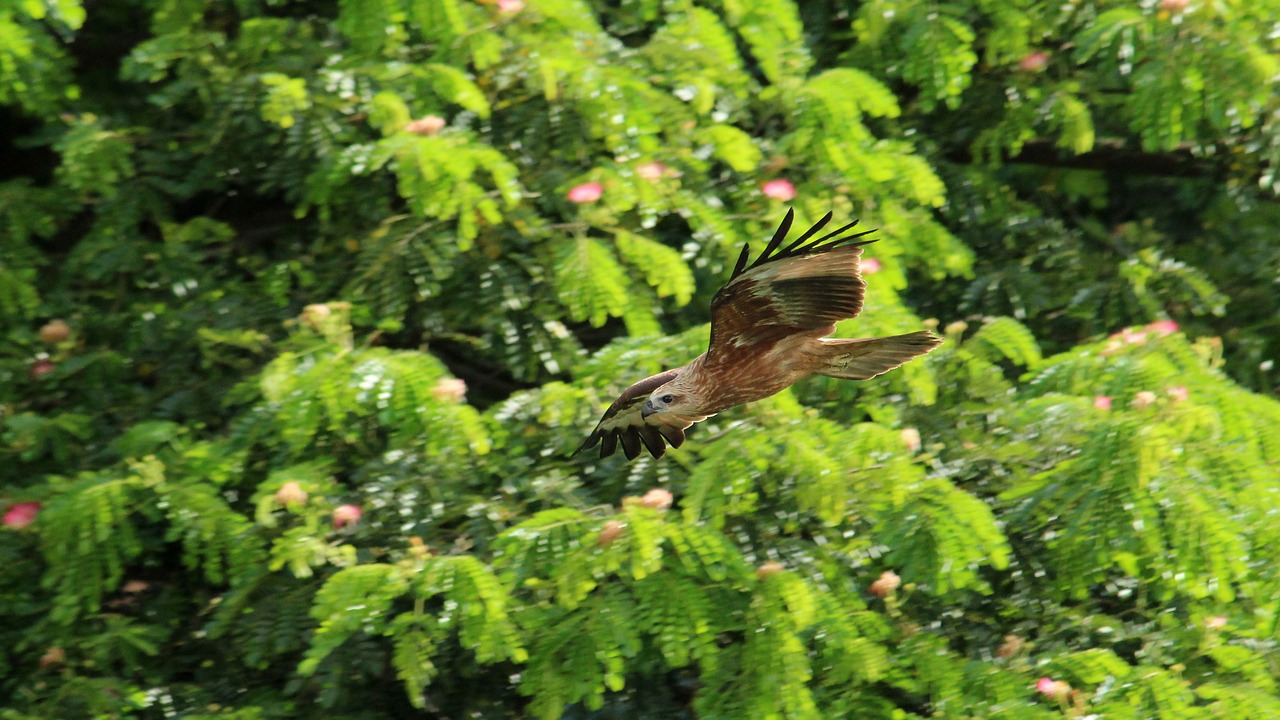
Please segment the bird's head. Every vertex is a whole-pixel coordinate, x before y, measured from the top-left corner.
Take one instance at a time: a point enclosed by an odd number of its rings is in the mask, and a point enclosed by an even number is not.
[[[641,409],[641,416],[646,418],[657,413],[669,412],[680,409],[686,398],[684,394],[667,384],[659,387],[651,394]]]

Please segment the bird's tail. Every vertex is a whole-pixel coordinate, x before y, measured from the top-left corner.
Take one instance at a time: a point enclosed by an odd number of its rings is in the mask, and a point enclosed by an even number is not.
[[[835,378],[861,380],[872,378],[900,366],[914,358],[927,353],[942,343],[942,339],[926,330],[902,335],[880,338],[845,339],[829,338],[824,340],[820,353],[821,363],[815,373]]]

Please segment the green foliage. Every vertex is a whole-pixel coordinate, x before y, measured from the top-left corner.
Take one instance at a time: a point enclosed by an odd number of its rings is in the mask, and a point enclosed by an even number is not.
[[[141,477],[131,476],[123,478],[87,478],[72,486],[41,511],[51,526],[42,536],[42,549],[49,566],[44,583],[53,590],[57,603],[50,618],[63,623],[71,622],[82,612],[94,612],[100,609],[103,596],[120,583],[125,569],[142,551],[136,528],[131,520],[133,496],[142,484]]]
[[[1276,3],[1053,4],[652,0],[343,0],[331,4],[159,2],[129,5],[20,0],[0,6],[0,454],[0,717],[332,718],[447,717],[828,718],[1272,717],[1279,713],[1280,511],[1279,246]],[[746,241],[758,251],[788,205],[802,226],[830,212],[877,230],[865,252],[866,308],[837,337],[883,336],[933,327],[947,342],[928,356],[866,383],[817,378],[700,423],[662,461],[569,455],[619,391],[706,349],[710,301]],[[1070,685],[1060,699],[1035,689],[1042,676]],[[763,193],[774,179],[797,189],[787,203]]]
[[[292,78],[279,73],[268,73],[261,76],[261,81],[268,89],[262,105],[261,113],[264,120],[276,124],[285,129],[292,127],[296,122],[298,117],[309,107],[310,103],[304,79]]]
[[[596,327],[603,325],[608,318],[622,316],[628,304],[625,272],[615,259],[600,242],[586,237],[565,240],[555,268],[555,275],[558,294],[568,309],[571,318],[577,321],[588,321]]]
[[[370,564],[345,569],[332,576],[316,595],[312,616],[321,622],[299,671],[312,675],[322,660],[358,632],[380,632],[386,624],[385,619],[395,599],[407,590],[407,584],[394,566]]]
[[[86,14],[82,4],[73,0],[55,0],[51,2],[24,2],[6,3],[0,12],[0,105],[17,105],[28,113],[52,116],[78,97],[79,91],[75,85],[69,84],[71,63],[58,44],[60,35],[70,35],[84,24]]]
[[[1272,402],[1255,406],[1251,417],[1205,412],[1203,394],[1235,395],[1241,391],[1223,382],[1206,358],[1176,335],[1152,340],[1158,331],[1130,330],[1104,347],[1050,359],[1029,385],[1033,393],[1080,392],[1086,385],[1108,393],[1112,409],[1096,421],[1080,455],[1029,478],[1005,493],[1006,501],[1024,501],[1014,517],[1021,526],[1043,529],[1054,566],[1062,568],[1061,587],[1081,598],[1113,568],[1142,580],[1147,591],[1165,597],[1178,593],[1229,601],[1236,597],[1238,583],[1248,587],[1247,542],[1230,518],[1260,510],[1252,491],[1243,499],[1235,493],[1263,479],[1239,475],[1241,453],[1253,459],[1244,466],[1255,467],[1273,457],[1272,441],[1255,430],[1255,422],[1267,426],[1278,411]],[[1207,471],[1221,477],[1222,485],[1206,489],[1196,482]],[[1088,527],[1088,534],[1070,529]]]
[[[955,589],[982,586],[976,572],[982,564],[1001,569],[1008,566],[1009,547],[989,508],[982,501],[952,487],[943,480],[924,484],[914,498],[886,514],[876,532],[877,538],[891,549],[888,559],[894,566],[902,568],[905,577],[919,581],[932,591],[942,593]]]

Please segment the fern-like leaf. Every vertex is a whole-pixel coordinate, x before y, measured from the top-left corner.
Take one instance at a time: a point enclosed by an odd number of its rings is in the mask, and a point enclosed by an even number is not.
[[[367,564],[344,569],[330,577],[317,594],[311,612],[312,617],[321,622],[297,671],[304,675],[314,674],[322,661],[335,650],[358,632],[374,635],[383,633],[393,602],[407,591],[408,584],[397,567],[381,564]]]

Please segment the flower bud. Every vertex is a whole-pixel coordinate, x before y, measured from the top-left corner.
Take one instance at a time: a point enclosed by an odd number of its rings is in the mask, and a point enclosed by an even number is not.
[[[460,402],[465,398],[467,387],[465,380],[455,378],[441,378],[432,389],[432,394],[435,399],[444,402]]]
[[[624,527],[623,523],[617,520],[610,520],[605,523],[598,535],[597,540],[598,546],[602,548],[610,546],[623,533]]]
[[[64,649],[58,646],[50,646],[38,661],[39,667],[44,668],[50,668],[62,664],[65,660],[66,654]]]
[[[410,556],[418,558],[424,558],[430,554],[430,550],[425,544],[422,538],[417,536],[412,536],[408,538]]]
[[[1048,53],[1041,51],[1036,51],[1025,55],[1019,62],[1018,66],[1019,70],[1026,72],[1039,72],[1043,70],[1047,67],[1050,57]]]
[[[1150,391],[1139,391],[1135,396],[1131,403],[1133,407],[1140,410],[1145,409],[1155,403],[1157,397],[1155,393]]]
[[[71,329],[67,323],[60,319],[55,319],[41,327],[39,331],[39,336],[42,342],[49,344],[54,344],[62,341],[68,338],[71,333]]]
[[[664,178],[673,177],[677,177],[681,174],[663,163],[655,161],[641,164],[636,167],[636,174],[641,178],[653,182]]]
[[[327,318],[332,314],[332,310],[328,304],[322,303],[317,303],[305,306],[301,318],[304,323],[314,328],[318,328],[321,322]]]
[[[411,133],[423,136],[432,136],[438,134],[447,124],[445,119],[441,117],[433,115],[428,115],[410,122],[405,125],[404,130]]]
[[[1024,639],[1017,635],[1013,634],[1008,634],[1003,637],[1002,643],[995,652],[996,656],[1005,659],[1011,658],[1018,654],[1025,644]]]
[[[362,516],[363,512],[359,506],[351,504],[344,504],[335,508],[332,514],[332,519],[334,527],[339,529],[349,526],[353,526],[359,522]]]
[[[1051,699],[1061,699],[1067,696],[1071,690],[1071,686],[1064,681],[1053,680],[1048,677],[1042,677],[1037,681],[1036,688],[1037,692]]]
[[[640,500],[641,505],[661,511],[665,511],[671,507],[673,500],[672,494],[667,490],[660,488],[656,488],[647,492]]]
[[[29,370],[29,376],[33,379],[39,380],[45,376],[50,374],[55,371],[56,364],[47,358],[37,358],[32,364]]]
[[[901,579],[894,571],[884,571],[869,587],[869,591],[877,597],[884,598],[894,593],[901,585]]]
[[[274,498],[277,503],[282,506],[304,505],[308,499],[308,494],[301,486],[298,482],[294,481],[284,482],[276,492]]]
[[[914,453],[920,450],[922,443],[920,433],[916,428],[910,427],[900,430],[900,437],[910,452]]]
[[[781,573],[785,568],[781,563],[774,561],[769,561],[760,565],[756,571],[757,578],[762,580],[774,575]]]

